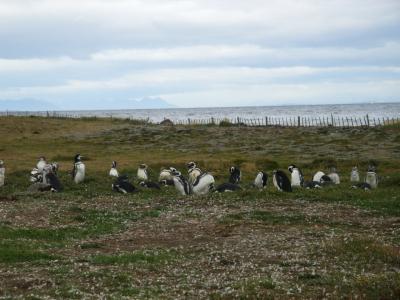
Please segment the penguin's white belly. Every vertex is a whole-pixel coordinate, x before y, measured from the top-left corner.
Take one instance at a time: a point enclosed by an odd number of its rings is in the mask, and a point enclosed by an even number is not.
[[[280,186],[278,185],[275,174],[273,177],[273,183],[276,188],[280,191],[282,190]]]
[[[119,177],[119,173],[118,173],[117,169],[113,168],[112,167],[109,173],[109,176],[114,177]]]
[[[159,176],[159,181],[166,180],[173,180],[173,176],[172,176],[170,171],[162,171]]]
[[[291,174],[291,186],[294,187],[300,187],[301,185],[301,179],[300,172],[298,170],[294,169]]]
[[[328,175],[328,176],[334,184],[340,184],[340,178],[338,174],[336,173],[332,173]]]
[[[197,177],[201,175],[201,172],[198,170],[192,170],[189,174],[189,181],[192,185],[194,183]]]
[[[260,189],[264,188],[263,187],[263,184],[262,175],[258,174],[260,175],[257,175],[254,181],[254,186]]]
[[[367,172],[366,178],[365,181],[367,183],[374,189],[377,188],[378,182],[377,176],[375,172]]]
[[[37,164],[37,168],[39,172],[42,172],[46,165],[46,162],[44,161],[39,161]]]
[[[186,195],[185,189],[183,183],[178,179],[179,178],[173,177],[174,185],[177,191],[182,195]]]
[[[321,171],[319,171],[314,175],[313,180],[313,181],[318,182],[320,182],[323,175],[324,177],[325,173]]]
[[[359,173],[357,172],[353,172],[355,171],[351,172],[351,174],[350,181],[353,182],[359,182],[360,180]]]
[[[147,173],[142,169],[138,169],[137,174],[138,180],[143,181],[147,181],[148,179]]]
[[[0,168],[0,187],[3,186],[4,186],[5,178],[5,168]]]
[[[206,175],[200,179],[199,183],[195,186],[193,186],[193,193],[199,195],[206,194],[212,189],[215,182],[214,178],[212,175],[208,174]]]
[[[74,182],[78,184],[79,183],[83,182],[85,177],[85,166],[84,164],[80,164],[76,166],[76,173],[74,178]]]

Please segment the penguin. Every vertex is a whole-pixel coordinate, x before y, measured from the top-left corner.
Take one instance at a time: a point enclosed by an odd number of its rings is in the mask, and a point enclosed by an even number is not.
[[[254,186],[259,189],[263,189],[266,188],[267,184],[268,176],[265,172],[261,171],[257,174],[257,175],[254,181]]]
[[[280,170],[274,170],[273,173],[273,183],[274,185],[279,191],[292,192],[292,189],[290,181],[284,172]]]
[[[330,174],[328,174],[328,176],[331,180],[333,184],[340,184],[340,178],[338,173],[337,172],[335,167],[332,167],[331,170]]]
[[[319,171],[313,176],[313,180],[311,181],[317,182],[321,182],[322,175],[323,177],[325,174],[324,172],[320,171]]]
[[[230,175],[229,182],[234,184],[238,184],[240,182],[241,178],[241,172],[239,168],[234,166],[233,165],[230,169]]]
[[[291,186],[294,187],[302,187],[304,183],[304,178],[303,174],[299,168],[294,165],[290,165],[288,168],[288,169],[291,174]]]
[[[44,168],[47,164],[46,160],[44,156],[40,156],[38,161],[36,167],[38,171],[38,172],[42,172]]]
[[[366,190],[370,190],[372,189],[371,185],[365,182],[360,182],[362,183],[357,183],[352,186],[353,189],[357,189],[360,188],[366,191]]]
[[[322,187],[320,182],[312,181],[306,181],[303,183],[303,187],[307,189],[320,188]]]
[[[190,184],[181,173],[175,169],[174,169],[173,173],[172,171],[173,177],[174,185],[177,191],[182,195],[190,195],[191,193],[191,186]]]
[[[36,168],[33,168],[31,172],[30,173],[30,182],[34,183],[38,182],[42,182],[43,181],[43,177],[42,172],[38,172],[40,171]]]
[[[220,193],[225,192],[231,192],[235,191],[242,190],[242,189],[239,185],[228,182],[229,183],[225,183],[218,185],[215,191],[216,192]]]
[[[350,176],[350,182],[354,183],[358,183],[360,180],[360,178],[357,166],[354,166],[352,169]]]
[[[160,183],[165,180],[170,182],[173,181],[173,172],[177,170],[176,169],[172,167],[168,168],[170,169],[164,169],[160,172],[159,177],[159,181]]]
[[[61,192],[63,188],[54,170],[56,170],[55,166],[53,164],[49,164],[45,166],[43,170],[43,176],[45,179],[43,183],[46,184],[50,185],[52,193],[53,192]]]
[[[373,189],[377,188],[378,184],[378,177],[376,172],[376,168],[373,166],[369,166],[366,175],[365,179],[365,183],[369,184],[371,187],[371,189]]]
[[[146,181],[148,180],[148,176],[147,165],[145,164],[140,164],[138,169],[137,172],[137,179],[140,181]]]
[[[203,195],[206,194],[214,189],[214,185],[215,181],[214,177],[210,174],[208,173],[204,173],[199,176],[196,179],[192,186],[192,190],[193,194],[199,195]]]
[[[159,180],[159,184],[165,186],[174,186],[174,180],[172,179],[165,179],[160,181]]]
[[[188,172],[188,179],[191,184],[193,184],[196,180],[196,178],[202,174],[201,170],[198,168],[197,167],[195,162],[190,162],[187,164]]]
[[[114,177],[119,177],[119,174],[117,170],[117,163],[116,161],[112,161],[112,165],[110,170],[109,172],[109,176]]]
[[[4,186],[5,182],[5,168],[4,161],[2,160],[0,160],[0,187]]]
[[[321,186],[322,185],[324,186],[333,184],[333,182],[331,178],[327,175],[323,175],[320,179]]]
[[[136,192],[136,188],[130,183],[127,175],[121,175],[123,176],[119,176],[112,185],[112,189],[115,191],[125,194],[129,193],[133,193]]]
[[[74,159],[74,164],[73,168],[72,175],[73,178],[75,183],[78,184],[84,181],[85,177],[85,164],[81,161],[83,157],[79,154],[77,154]]]
[[[160,190],[161,189],[159,184],[155,183],[156,182],[147,181],[143,181],[139,183],[140,185],[140,186],[151,189],[156,189]]]

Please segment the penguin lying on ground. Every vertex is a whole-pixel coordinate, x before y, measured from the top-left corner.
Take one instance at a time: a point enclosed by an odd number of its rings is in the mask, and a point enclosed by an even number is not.
[[[124,194],[136,192],[136,188],[130,183],[127,175],[122,175],[121,177],[120,175],[112,185],[112,188],[113,190]]]
[[[239,185],[228,182],[227,183],[223,183],[217,186],[215,190],[215,192],[220,192],[218,193],[227,192],[231,192],[235,191],[242,190],[242,189]]]
[[[211,174],[207,173],[202,173],[204,174],[199,175],[196,179],[192,186],[191,191],[192,189],[193,194],[200,195],[206,194],[213,190],[215,181],[213,176]]]
[[[156,189],[160,190],[161,189],[159,184],[155,183],[156,182],[147,181],[143,181],[139,183],[140,185],[140,186],[151,189]]]
[[[371,185],[365,182],[361,182],[361,183],[354,184],[352,187],[352,188],[357,189],[359,188],[365,190],[370,190],[372,189]]]

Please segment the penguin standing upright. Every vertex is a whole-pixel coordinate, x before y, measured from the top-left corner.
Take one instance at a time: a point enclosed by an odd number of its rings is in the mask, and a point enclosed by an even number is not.
[[[358,183],[360,180],[360,178],[357,166],[355,166],[354,168],[353,166],[350,176],[350,182],[354,183]]]
[[[192,191],[191,190],[191,186],[189,182],[184,177],[181,173],[175,169],[174,169],[172,173],[173,177],[174,185],[177,191],[182,195],[190,195]]]
[[[79,154],[77,154],[74,159],[74,164],[72,174],[73,179],[76,184],[78,184],[84,181],[85,177],[85,164],[81,161],[83,157]]]
[[[238,167],[234,166],[233,165],[230,169],[230,175],[229,182],[234,184],[238,184],[240,182],[241,178],[241,171]]]
[[[274,170],[273,173],[273,183],[274,185],[279,191],[292,192],[292,189],[290,181],[284,172],[280,170]]]
[[[254,186],[259,189],[263,189],[266,188],[268,179],[268,176],[265,172],[261,171],[256,175],[256,177],[254,181]]]
[[[192,186],[192,189],[193,193],[197,195],[201,195],[209,193],[210,191],[214,189],[214,185],[215,181],[213,176],[208,173],[204,173],[199,176],[196,179]]]
[[[372,189],[373,189],[377,188],[378,184],[378,177],[376,172],[376,168],[373,166],[369,166],[366,175],[365,179],[365,183],[369,184]]]
[[[58,178],[56,172],[57,168],[53,164],[49,164],[45,166],[43,170],[43,176],[45,179],[43,183],[46,184],[50,185],[51,189],[51,191],[56,192],[61,192],[63,188],[61,183]]]
[[[190,162],[187,164],[188,172],[188,179],[191,184],[193,184],[196,180],[196,178],[202,174],[201,170],[197,167],[195,162]]]
[[[38,171],[38,172],[42,172],[44,168],[47,164],[46,158],[44,156],[40,156],[38,161],[36,167]]]
[[[139,181],[146,181],[148,180],[148,176],[147,165],[145,164],[140,164],[138,169],[137,172],[137,177]]]
[[[2,160],[0,160],[0,187],[4,186],[5,182],[5,168],[4,161]]]
[[[114,177],[119,177],[119,174],[117,168],[117,163],[116,161],[112,161],[112,165],[110,170],[109,172],[109,176]]]
[[[300,169],[294,165],[290,165],[288,168],[288,169],[291,174],[291,186],[294,187],[302,187],[304,183],[304,177]]]
[[[329,178],[331,179],[332,183],[337,184],[335,185],[340,184],[340,177],[335,167],[333,167],[332,166],[331,171],[328,175]]]

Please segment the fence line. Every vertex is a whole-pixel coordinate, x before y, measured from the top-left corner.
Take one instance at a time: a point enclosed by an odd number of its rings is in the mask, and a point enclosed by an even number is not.
[[[400,126],[400,117],[394,117],[391,118],[387,117],[370,118],[368,114],[361,117],[336,117],[332,115],[329,117],[325,116],[311,117],[294,116],[288,117],[274,117],[266,116],[263,118],[244,118],[240,117],[232,118],[216,118],[214,117],[202,119],[196,119],[190,118],[183,120],[172,120],[173,124],[180,125],[192,126],[199,125],[206,125],[259,127],[339,127],[343,128],[360,127],[374,127],[386,125],[395,125]],[[131,117],[122,117],[114,116],[110,113],[104,116],[84,116],[76,114],[68,114],[56,112],[7,112],[0,112],[0,116],[17,116],[59,118],[90,118],[88,119],[104,118],[127,119],[149,124],[160,124],[147,119],[139,119]]]

